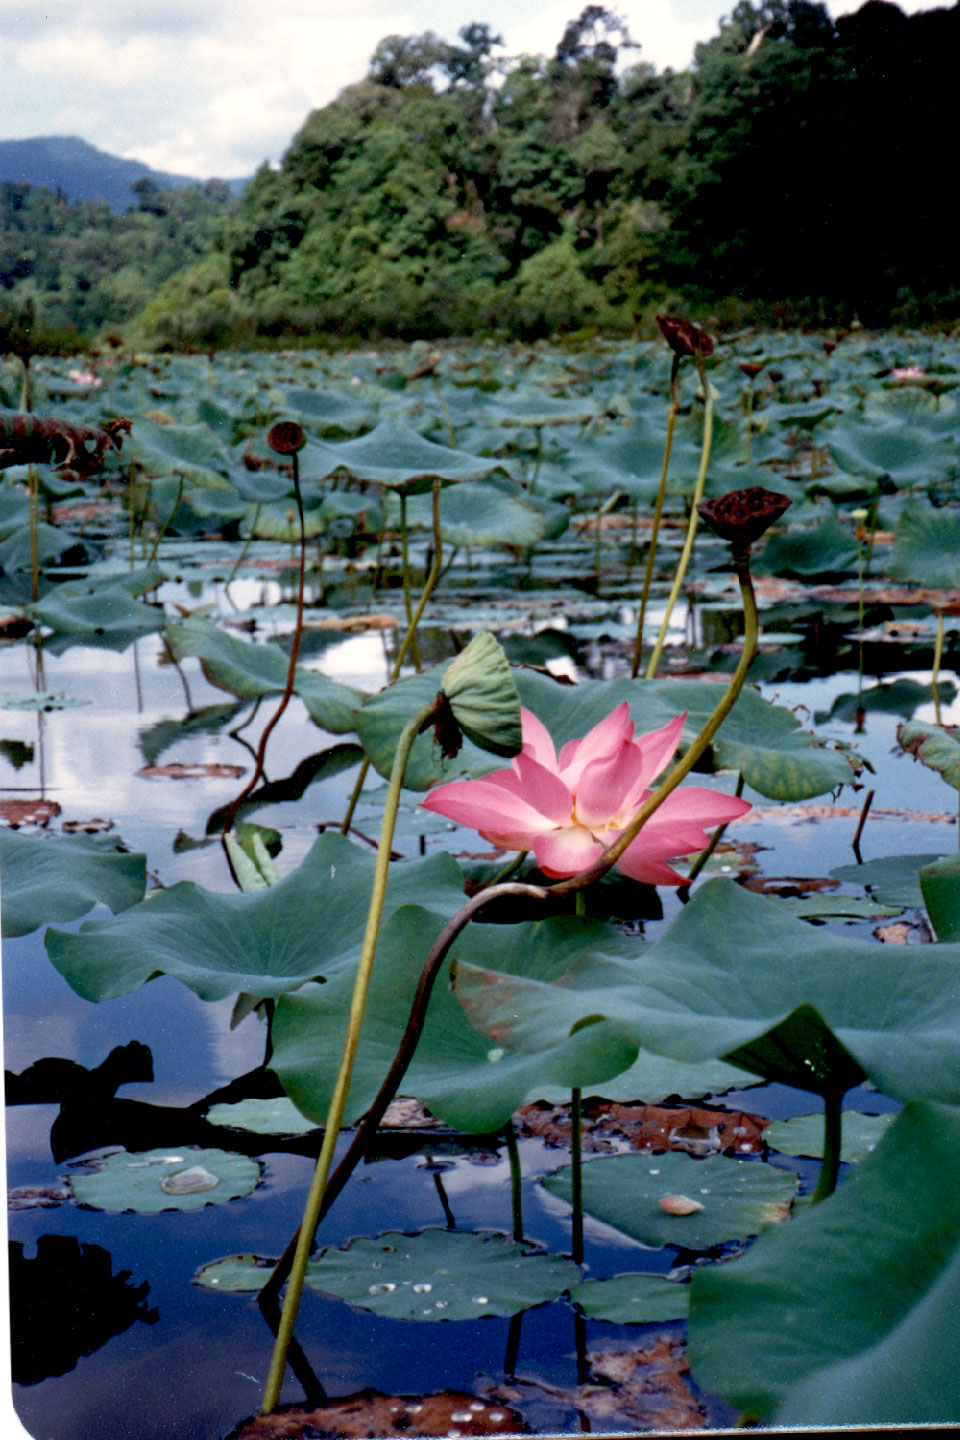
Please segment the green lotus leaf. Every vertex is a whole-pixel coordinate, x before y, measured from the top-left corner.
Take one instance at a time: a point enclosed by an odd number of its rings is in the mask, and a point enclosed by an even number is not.
[[[686,1318],[689,1306],[689,1287],[659,1275],[640,1273],[629,1273],[606,1279],[584,1281],[570,1290],[570,1299],[579,1305],[588,1318],[620,1324],[639,1324],[660,1323]]]
[[[874,1152],[862,1162],[833,1197],[797,1216],[790,1225],[761,1235],[749,1252],[731,1265],[698,1268],[691,1285],[690,1354],[694,1380],[743,1411],[788,1427],[956,1424],[960,1418],[960,1229],[960,1112],[950,1106],[909,1104]]]
[[[401,418],[391,415],[381,420],[373,430],[359,438],[334,444],[311,439],[301,453],[301,467],[304,478],[323,479],[343,470],[359,481],[370,481],[392,488],[402,488],[409,492],[432,488],[433,479],[450,482],[481,478],[502,467],[499,460],[484,460],[427,440]]]
[[[924,865],[919,869],[919,880],[925,906],[938,938],[942,942],[960,941],[960,858],[955,854]]]
[[[332,390],[316,391],[301,387],[289,387],[284,390],[283,413],[291,415],[320,435],[335,438],[341,435],[353,435],[371,426],[373,417],[368,406],[358,404],[352,397],[343,395]]]
[[[193,617],[167,626],[167,640],[176,659],[193,656],[199,658],[209,683],[238,696],[253,698],[283,692],[287,681],[288,660],[276,646],[251,644],[227,633],[211,621],[200,617]],[[363,693],[303,666],[297,666],[293,691],[301,698],[315,724],[333,734],[350,733],[356,728],[357,710],[363,701]]]
[[[276,1261],[252,1254],[237,1254],[211,1262],[199,1268],[192,1277],[193,1283],[209,1288],[234,1293],[245,1293],[258,1291],[263,1288],[275,1267]]]
[[[785,1220],[800,1181],[794,1174],[772,1166],[716,1155],[699,1160],[678,1151],[660,1154],[628,1154],[591,1160],[582,1167],[582,1205],[586,1213],[649,1246],[671,1245],[696,1250],[757,1234],[766,1226]],[[545,1190],[570,1202],[572,1198],[572,1167],[568,1166],[542,1181]],[[659,1203],[670,1196],[692,1201],[690,1213],[670,1213]]]
[[[70,596],[55,592],[31,607],[31,612],[38,621],[61,636],[91,636],[134,637],[164,629],[165,619],[163,608],[138,602],[126,590],[111,585],[88,594]]]
[[[133,1211],[143,1214],[154,1214],[170,1209],[196,1211],[209,1204],[219,1204],[250,1194],[259,1183],[261,1172],[259,1162],[246,1156],[217,1149],[203,1149],[190,1146],[141,1152],[118,1151],[94,1162],[96,1168],[90,1173],[73,1173],[69,1179],[76,1203],[92,1209],[114,1212]]]
[[[902,509],[893,546],[883,568],[886,574],[895,579],[915,582],[929,588],[960,589],[960,509],[933,506],[918,499],[908,499]]]
[[[740,1089],[760,1081],[751,1080],[740,1068],[716,1059],[695,1063],[678,1061],[645,1050],[631,1066],[609,1079],[589,1087],[585,1093],[613,1101],[657,1104],[671,1097],[681,1097],[688,1100],[720,1095],[733,1088]],[[569,1102],[569,1090],[558,1086],[542,1085],[538,1098],[554,1103]]]
[[[495,1232],[465,1232],[432,1228],[410,1235],[395,1231],[351,1240],[342,1248],[325,1247],[307,1267],[305,1284],[322,1293],[336,1296],[361,1309],[389,1318],[424,1321],[475,1320],[484,1316],[509,1316],[555,1299],[579,1279],[579,1267],[561,1257],[544,1254]]]
[[[832,870],[831,875],[842,882],[862,885],[868,888],[872,897],[880,904],[923,909],[924,901],[919,874],[921,868],[942,858],[934,853],[881,857],[862,864],[839,867]]]
[[[932,704],[934,699],[932,685],[923,684],[909,677],[901,676],[891,683],[868,686],[859,693],[847,692],[836,697],[829,711],[817,711],[814,715],[815,723],[819,725],[835,720],[856,724],[858,712],[894,714],[908,721],[922,704]],[[958,692],[952,681],[940,681],[940,702],[945,706],[951,706]]]
[[[955,475],[957,470],[956,453],[947,437],[933,439],[927,431],[904,422],[872,425],[845,420],[839,422],[826,443],[839,470],[873,479],[889,476],[900,486],[930,483]]]
[[[125,461],[133,460],[147,477],[159,477],[175,474],[211,488],[225,488],[231,461],[228,452],[207,425],[160,424],[142,415],[135,418],[131,433],[125,438],[123,454]]]
[[[6,693],[0,694],[0,708],[29,711],[54,711],[64,709],[78,708],[93,703],[89,700],[68,697],[59,692],[38,691],[26,694]]]
[[[482,749],[501,756],[511,756],[519,753],[523,743],[521,731],[520,702],[515,679],[502,648],[491,634],[481,631],[452,662],[443,676],[442,689],[458,724],[471,741]]]
[[[960,730],[917,721],[910,721],[898,726],[897,739],[902,748],[910,753],[923,764],[939,773],[946,782],[954,788],[960,788]]]
[[[808,1114],[772,1122],[764,1131],[764,1142],[773,1149],[783,1154],[821,1159],[824,1151],[824,1123],[822,1114]],[[870,1115],[846,1109],[843,1116],[840,1160],[845,1163],[858,1163],[874,1150],[896,1117],[892,1112]]]
[[[52,836],[25,834],[0,826],[0,870],[2,874],[2,934],[9,937],[26,934],[51,921],[68,921],[83,915],[97,903],[105,903],[114,913],[125,910],[142,899],[146,884],[146,855],[125,852],[114,838],[99,836]]]
[[[399,737],[406,723],[434,697],[440,692],[447,667],[435,667],[421,674],[404,677],[376,695],[369,696],[357,716],[356,725],[364,751],[377,771],[386,778],[390,775]],[[405,770],[404,785],[410,790],[426,790],[440,781],[453,779],[462,773],[483,774],[492,768],[491,753],[481,749],[467,737],[456,757],[447,758],[431,729],[415,738]]]
[[[609,955],[606,939],[587,944],[567,973],[550,984],[457,963],[456,992],[478,1030],[521,1053],[550,1049],[584,1020],[603,1017],[639,1046],[680,1059],[701,1060],[718,1056],[761,1075],[821,1094],[838,1094],[867,1077],[894,1098],[931,1098],[960,1104],[960,944],[884,947],[870,941],[841,938],[788,916],[776,902],[746,892],[728,880],[715,879],[701,886],[664,936],[627,962]]]
[[[86,568],[85,573],[57,585],[57,596],[76,596],[101,593],[104,588],[123,591],[132,596],[138,596],[156,589],[167,578],[167,572],[158,565],[147,565],[131,570],[122,562],[108,560]]]
[[[295,1135],[308,1133],[315,1128],[313,1122],[307,1119],[285,1095],[268,1099],[251,1098],[240,1102],[215,1104],[206,1111],[206,1119],[210,1124],[234,1128],[258,1134],[279,1135]]]
[[[808,577],[848,570],[857,566],[858,547],[855,537],[832,514],[813,529],[794,530],[770,536],[753,567],[760,574],[786,575]]]
[[[36,528],[36,553],[41,568],[67,563],[90,563],[100,552],[101,547],[94,542],[41,521]],[[0,542],[0,573],[30,570],[32,565],[32,551],[29,526],[22,526]]]
[[[204,1000],[217,1000],[244,990],[261,998],[278,996],[318,976],[332,976],[358,959],[366,920],[376,858],[337,834],[320,835],[299,867],[274,886],[249,894],[217,894],[186,880],[158,893],[107,922],[87,922],[77,933],[49,930],[45,941],[52,962],[80,996],[98,1001],[129,993],[159,974],[174,975]],[[463,901],[460,871],[449,855],[439,855],[390,867],[385,914],[421,896],[428,897],[432,913],[448,917]]]
[[[548,504],[536,505],[521,492],[517,494],[506,492],[491,480],[479,480],[457,486],[444,495],[441,507],[441,530],[444,540],[451,545],[474,547],[503,544],[521,548],[531,548],[566,527],[570,517],[564,507]],[[429,497],[415,497],[408,506],[407,519],[410,527],[428,528],[431,523],[431,503]],[[388,507],[387,520],[396,525],[394,507]]]
[[[458,1130],[484,1134],[499,1129],[521,1104],[541,1097],[544,1087],[603,1089],[603,1082],[633,1064],[637,1048],[608,1024],[589,1025],[572,1035],[562,1034],[548,1052],[529,1053],[482,1037],[471,1026],[449,988],[449,965],[446,961],[433,989],[423,1033],[400,1092],[418,1098],[437,1116]],[[396,1053],[426,956],[442,922],[416,905],[397,912],[381,930],[345,1115],[345,1124],[359,1118],[370,1105]],[[353,972],[332,976],[327,984],[284,997],[277,1003],[272,1030],[273,1048],[270,1065],[297,1106],[319,1125],[324,1122],[335,1081],[353,983]],[[539,976],[545,984],[564,974],[588,937],[605,936],[626,955],[630,942],[609,927],[571,917],[518,926],[473,925],[458,939],[454,953],[498,965],[498,972]]]

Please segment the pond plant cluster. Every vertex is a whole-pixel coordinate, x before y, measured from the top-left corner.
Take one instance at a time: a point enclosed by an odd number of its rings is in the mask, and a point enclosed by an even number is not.
[[[960,354],[953,340],[912,335],[710,334],[665,315],[658,343],[597,344],[588,351],[482,346],[214,357],[111,354],[95,376],[52,360],[0,369],[0,582],[6,787],[0,806],[8,1039],[7,1106],[53,1106],[49,1142],[58,1173],[14,1188],[11,1255],[14,1376],[22,1402],[164,1313],[86,1232],[122,1248],[125,1225],[196,1227],[204,1248],[190,1274],[208,1326],[225,1333],[256,1308],[262,1333],[232,1434],[488,1434],[591,1425],[624,1429],[941,1422],[959,1420],[960,862],[954,853],[860,853],[890,815],[952,825],[957,817],[877,809],[868,719],[892,717],[916,793],[960,790],[950,659],[960,590]],[[153,1081],[151,1049],[131,1038],[94,1066],[38,1052],[15,1033],[10,999],[24,967],[39,964],[115,1039],[143,987],[175,1018],[183,986],[229,1050],[234,1034],[263,1058],[209,1091],[180,1073],[186,1106],[116,1099],[117,1088]],[[152,669],[182,686],[185,708],[141,727],[128,807],[101,771],[51,786],[52,749],[110,722],[112,664],[131,651],[140,702]],[[857,864],[779,881],[744,835],[845,818]],[[382,1153],[418,1157],[447,1222],[377,1226],[365,1217],[365,1172]],[[394,1396],[322,1368],[359,1313],[380,1337],[414,1333],[419,1369]],[[443,1175],[502,1152],[505,1225],[456,1216]],[[507,1329],[500,1374],[437,1380],[438,1332],[479,1346],[498,1316]],[[851,679],[813,729],[762,689],[809,681],[826,670]],[[521,1352],[522,1316],[576,1360],[537,1377]],[[283,1164],[296,1158],[313,1170],[288,1230]],[[216,1208],[226,1204],[252,1249],[217,1250]],[[794,1096],[791,1119],[764,1119],[763,1095]],[[587,1349],[587,1327],[617,1337],[612,1349]],[[77,693],[50,687],[56,675],[87,676]],[[85,813],[114,799],[124,822]]]

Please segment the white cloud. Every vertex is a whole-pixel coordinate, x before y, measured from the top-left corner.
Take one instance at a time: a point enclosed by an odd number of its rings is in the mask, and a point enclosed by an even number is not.
[[[4,45],[3,132],[7,137],[75,133],[100,147],[175,172],[200,176],[249,174],[263,159],[278,160],[311,109],[327,103],[346,85],[362,78],[377,42],[387,33],[414,34],[432,28],[450,40],[470,20],[482,20],[504,36],[506,53],[553,53],[567,23],[579,13],[586,0],[529,0],[522,11],[510,0],[281,0],[138,0],[0,0],[0,32]],[[624,58],[677,69],[689,64],[695,42],[715,34],[720,17],[734,8],[732,0],[610,0],[642,47]],[[931,7],[922,0],[900,0],[908,13]],[[858,6],[830,0],[834,16]]]

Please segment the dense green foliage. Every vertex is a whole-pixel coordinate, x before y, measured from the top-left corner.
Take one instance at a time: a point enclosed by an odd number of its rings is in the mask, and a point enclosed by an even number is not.
[[[172,345],[311,334],[408,336],[507,331],[529,336],[590,326],[628,330],[638,316],[671,300],[717,306],[829,323],[937,320],[957,314],[960,298],[950,256],[952,194],[942,182],[941,138],[950,131],[946,107],[960,80],[960,4],[907,16],[894,4],[873,0],[836,21],[813,0],[739,0],[715,37],[699,46],[690,72],[655,72],[615,12],[591,3],[569,23],[553,56],[498,58],[502,41],[484,24],[467,25],[453,45],[433,33],[385,37],[376,48],[366,77],[308,116],[277,170],[264,164],[239,201],[221,214],[222,193],[198,190],[145,198],[123,218],[6,186],[0,224],[0,286],[15,296],[32,283],[44,298],[44,319],[85,331],[139,317],[134,334],[146,344]]]

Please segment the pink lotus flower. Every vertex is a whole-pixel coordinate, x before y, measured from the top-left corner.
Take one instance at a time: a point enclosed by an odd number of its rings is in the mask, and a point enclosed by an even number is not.
[[[660,729],[635,738],[628,706],[624,701],[583,738],[564,745],[558,759],[552,739],[542,722],[527,709],[521,709],[523,748],[510,767],[475,780],[453,782],[434,789],[421,804],[426,809],[476,829],[484,839],[505,850],[532,850],[541,871],[554,878],[574,875],[590,866],[615,842],[650,793],[652,785],[676,753],[686,716],[681,714]],[[666,861],[702,850],[709,843],[706,829],[735,819],[751,808],[747,802],[704,787],[692,786],[673,790],[616,862],[616,868],[631,878],[650,884],[681,884],[685,881]]]

